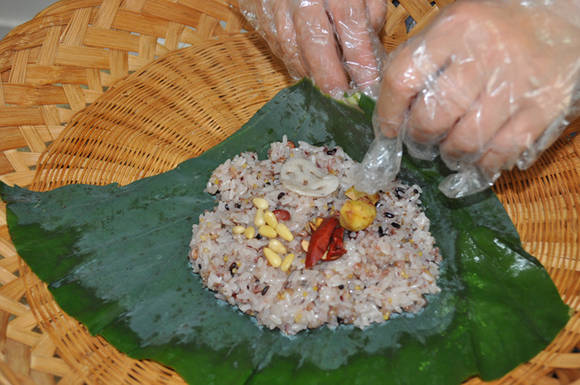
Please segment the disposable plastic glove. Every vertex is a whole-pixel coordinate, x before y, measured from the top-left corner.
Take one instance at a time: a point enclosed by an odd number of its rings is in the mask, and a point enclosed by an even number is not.
[[[460,197],[488,188],[502,172],[516,165],[521,169],[529,167],[542,151],[555,141],[571,117],[577,116],[580,93],[580,0],[514,1],[464,0],[447,7],[429,28],[400,48],[390,57],[386,65],[374,119],[375,129],[386,136],[376,140],[392,144],[385,163],[400,161],[400,151],[396,151],[396,136],[403,138],[411,155],[424,159],[434,159],[438,153],[451,169],[457,171],[442,182],[439,188],[449,197]]]
[[[310,77],[321,90],[339,98],[352,87],[376,98],[380,79],[383,50],[376,33],[384,26],[387,0],[239,0],[239,5],[245,17],[266,40],[274,53],[284,61],[291,76],[295,78]]]

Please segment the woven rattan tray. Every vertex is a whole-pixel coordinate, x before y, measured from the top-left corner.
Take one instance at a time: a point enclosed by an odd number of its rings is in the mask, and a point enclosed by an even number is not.
[[[232,133],[278,90],[290,83],[279,62],[272,59],[262,41],[253,34],[238,34],[247,27],[234,6],[220,0],[67,0],[55,4],[29,22],[17,28],[0,43],[0,179],[5,182],[42,190],[70,183],[125,183],[164,171],[218,143]],[[0,384],[161,384],[184,383],[174,372],[157,364],[132,360],[116,351],[102,339],[91,337],[83,327],[60,310],[46,288],[18,257],[8,235],[4,206],[0,208]],[[505,174],[495,188],[521,235],[525,247],[547,267],[566,303],[577,311],[580,285],[580,139],[574,136],[580,125],[575,123],[530,171]],[[580,316],[576,315],[548,348],[498,381],[503,384],[580,384]],[[389,4],[389,18],[383,34],[385,46],[390,50],[408,37],[409,17],[417,23],[411,34],[430,21],[448,1],[404,0]],[[175,100],[175,91],[166,87],[167,81],[189,91],[176,105],[173,113],[167,109],[167,100]],[[141,100],[148,100],[148,119],[138,119],[137,111]],[[185,118],[178,112],[189,111]],[[470,385],[481,382],[472,378]]]

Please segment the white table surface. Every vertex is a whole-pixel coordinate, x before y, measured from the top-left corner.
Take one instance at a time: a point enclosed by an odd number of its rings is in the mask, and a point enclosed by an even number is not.
[[[39,12],[57,0],[0,0],[0,38],[4,37],[11,29],[31,19]]]

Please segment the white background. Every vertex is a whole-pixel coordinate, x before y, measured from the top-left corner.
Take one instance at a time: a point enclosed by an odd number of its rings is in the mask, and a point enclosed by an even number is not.
[[[57,0],[0,0],[0,38],[4,37],[11,29],[33,18],[36,14]]]

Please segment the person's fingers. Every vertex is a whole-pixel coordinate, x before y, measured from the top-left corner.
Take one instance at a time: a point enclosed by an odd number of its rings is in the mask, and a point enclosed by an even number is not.
[[[417,97],[409,113],[407,135],[411,140],[423,144],[437,144],[471,107],[479,96],[483,86],[483,75],[477,63],[470,61],[457,60],[453,62],[434,79],[427,79],[425,87]]]
[[[513,115],[511,119],[505,124],[491,141],[486,152],[477,163],[480,169],[489,176],[499,173],[503,169],[510,169],[525,150],[531,147],[543,132],[547,125],[544,114],[540,109],[534,108],[524,108]]]
[[[412,39],[404,46],[394,53],[384,70],[380,93],[376,107],[375,121],[384,135],[391,138],[397,135],[399,129],[404,122],[408,111],[413,101],[420,91],[425,88],[426,82],[435,79],[438,72],[446,63],[454,48],[447,38],[448,34],[433,30],[422,39],[418,38]]]
[[[264,3],[260,1],[254,2],[247,1],[244,3],[248,3],[248,12],[245,13],[256,30],[261,33],[275,55],[279,55],[281,51],[276,32],[276,27],[273,18],[271,3]]]
[[[387,10],[387,4],[386,0],[365,0],[370,24],[376,34],[380,32],[384,26],[386,20]]]
[[[296,5],[293,21],[296,29],[297,39],[303,61],[307,71],[317,85],[325,92],[331,93],[333,96],[337,96],[348,89],[348,81],[337,47],[332,26],[321,1],[305,0]]]
[[[380,78],[379,69],[379,60],[373,42],[373,31],[369,21],[365,1],[363,0],[351,0],[347,2],[343,0],[327,0],[327,6],[333,22],[340,44],[348,73],[356,85],[363,88],[378,83]]]
[[[449,163],[455,161],[472,162],[477,160],[486,149],[487,146],[496,134],[506,123],[518,107],[515,103],[509,86],[506,84],[500,89],[495,89],[493,93],[486,92],[482,93],[479,98],[451,130],[440,145],[440,151],[444,159]]]
[[[272,3],[272,14],[274,18],[274,22],[280,47],[281,58],[286,65],[291,76],[295,78],[300,78],[306,76],[307,74],[301,59],[297,41],[296,32],[292,18],[289,0],[279,0]]]

